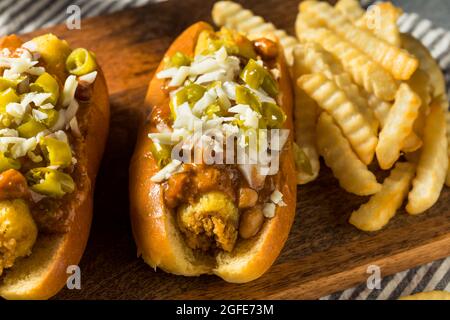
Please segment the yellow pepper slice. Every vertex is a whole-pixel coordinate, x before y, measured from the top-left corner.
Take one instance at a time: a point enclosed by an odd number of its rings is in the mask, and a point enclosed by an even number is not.
[[[215,103],[213,103],[206,108],[205,113],[207,116],[211,118],[212,117],[215,115],[220,116],[222,116],[222,109],[219,104]]]
[[[0,123],[2,127],[8,127],[10,126],[13,119],[13,117],[6,112],[6,106],[10,103],[17,103],[20,101],[20,97],[16,94],[16,92],[13,88],[9,88],[0,93]]]
[[[20,101],[20,97],[19,97],[14,89],[10,88],[8,88],[0,93],[0,112],[6,112],[6,106],[10,103],[17,103]]]
[[[52,169],[42,167],[32,169],[26,173],[26,177],[29,183],[32,190],[38,193],[52,197],[59,198],[63,196],[67,193],[73,192],[75,188],[75,184],[71,176],[65,173]]]
[[[66,68],[69,73],[79,76],[87,74],[96,70],[97,66],[94,54],[86,49],[82,48],[77,48],[71,52],[66,61]]]
[[[271,96],[275,98],[278,93],[278,84],[269,72],[269,71],[252,59],[251,58],[241,73],[240,78],[252,88],[256,90],[257,89],[261,88]]]
[[[174,67],[178,68],[182,66],[186,66],[190,65],[191,61],[190,57],[179,51],[177,51],[173,56],[168,59],[167,67]]]
[[[247,88],[243,86],[236,86],[236,101],[238,104],[242,104],[249,105],[252,109],[253,110],[259,113],[261,113],[261,103],[257,97]]]
[[[191,106],[201,99],[206,91],[206,90],[207,89],[202,86],[197,84],[191,83],[181,89],[175,94],[175,98],[174,103],[178,106],[186,102],[188,102]]]
[[[45,63],[46,71],[51,74],[56,75],[61,81],[67,77],[67,73],[65,69],[65,62],[71,51],[69,46],[66,41],[58,38],[52,34],[46,34],[32,39],[31,42],[35,44],[38,52]]]
[[[269,103],[265,102],[262,106],[262,114],[265,121],[268,127],[273,128],[278,128],[278,129],[282,128],[283,124],[285,121],[287,117],[286,115],[281,108],[277,105],[273,103]]]
[[[0,91],[3,91],[9,88],[16,89],[17,85],[25,79],[21,78],[14,80],[9,79],[2,77],[0,77]]]
[[[59,112],[57,110],[53,109],[41,109],[41,108],[38,110],[46,114],[47,114],[48,117],[40,122],[44,123],[47,128],[50,128],[54,126],[58,120],[59,116]]]
[[[53,166],[59,166],[63,168],[70,166],[72,162],[72,154],[71,149],[68,143],[52,138],[46,137],[40,140],[40,146],[45,156],[49,162]]]
[[[30,87],[31,91],[50,93],[51,97],[46,100],[46,102],[56,105],[59,97],[59,92],[60,90],[58,82],[55,78],[48,73],[46,72],[39,76],[34,83],[30,84]]]
[[[0,153],[0,172],[7,171],[5,170],[12,169],[19,170],[21,166],[21,164],[18,160],[10,158],[4,155],[4,153]]]
[[[254,49],[253,44],[249,39],[237,32],[223,27],[220,31],[214,32],[211,30],[205,30],[200,33],[195,50],[195,55],[201,54],[205,55],[214,53],[222,47],[225,47],[228,54],[239,55],[250,59],[250,58],[254,59],[256,57],[256,53]]]
[[[158,167],[162,168],[166,166],[171,160],[171,147],[167,145],[160,145],[162,144],[155,145],[155,143],[152,143],[150,149],[153,156],[157,163]]]
[[[191,107],[199,100],[202,98],[207,89],[202,86],[197,84],[192,83],[187,85],[178,91],[171,100],[169,104],[171,110],[172,116],[175,120],[176,116],[174,105],[179,106],[187,101]]]
[[[26,138],[30,138],[35,136],[40,132],[46,130],[46,126],[43,124],[37,121],[33,118],[30,118],[29,120],[21,124],[17,129],[18,132],[20,137]]]

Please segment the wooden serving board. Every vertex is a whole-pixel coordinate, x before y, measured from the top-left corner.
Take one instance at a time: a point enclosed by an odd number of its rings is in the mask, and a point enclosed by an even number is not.
[[[81,264],[82,290],[62,290],[55,298],[62,299],[296,299],[313,299],[366,281],[368,265],[379,265],[384,276],[450,255],[450,223],[449,188],[443,191],[440,201],[427,213],[418,217],[412,217],[401,211],[383,231],[371,234],[360,232],[347,223],[349,214],[367,199],[351,195],[341,190],[328,169],[323,166],[320,178],[312,184],[298,188],[298,203],[297,216],[284,250],[272,268],[258,280],[247,284],[229,284],[214,276],[189,278],[167,274],[159,270],[155,271],[137,257],[129,220],[128,181],[128,163],[134,147],[140,111],[148,83],[162,56],[174,38],[189,25],[199,20],[210,21],[210,12],[213,1],[186,0],[165,2],[82,21],[82,30],[70,31],[63,25],[29,34],[27,38],[50,31],[66,39],[74,46],[86,47],[96,52],[108,82],[112,111],[111,130],[96,189],[94,218],[89,242]],[[299,0],[267,1],[245,1],[245,6],[292,33]]]

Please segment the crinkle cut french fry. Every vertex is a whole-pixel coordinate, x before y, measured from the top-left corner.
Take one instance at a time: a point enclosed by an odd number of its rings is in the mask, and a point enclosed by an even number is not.
[[[344,67],[344,68],[352,77],[355,83],[364,88],[367,92],[375,94],[379,98],[383,100],[389,101],[393,100],[398,88],[397,83],[390,73],[383,69],[379,64],[375,62],[362,52],[346,41],[329,30],[324,28],[315,29],[309,28],[304,29],[297,28],[297,35],[301,40],[315,42],[319,43],[323,48],[337,57]]]
[[[419,68],[407,82],[410,87],[420,98],[422,102],[419,112],[419,116],[416,120],[414,124],[414,131],[418,136],[422,136],[425,124],[426,117],[429,112],[429,106],[432,99],[431,95],[432,91],[431,85],[430,78],[426,72],[420,69]]]
[[[422,147],[423,143],[422,139],[413,131],[412,131],[403,142],[402,147],[402,151],[406,153],[410,153],[414,152],[418,150]]]
[[[301,74],[318,73],[323,73],[329,80],[334,80],[338,87],[345,92],[348,97],[360,110],[360,111],[373,128],[375,134],[377,134],[379,124],[372,111],[369,107],[367,102],[360,91],[358,86],[352,82],[351,76],[345,72],[341,64],[336,58],[317,43],[310,42],[298,45],[294,51],[295,60],[297,64],[297,75],[294,79],[298,78]]]
[[[414,123],[413,127],[413,131],[405,140],[402,149],[403,152],[410,153],[416,151],[422,147],[423,143],[422,139],[426,118],[429,112],[429,105],[431,101],[431,92],[430,79],[428,75],[422,70],[419,68],[407,82],[411,89],[419,96],[421,100],[421,104],[418,115]]]
[[[450,113],[447,109],[446,116],[446,120],[447,134],[448,152],[448,157],[450,162]],[[450,165],[447,171],[446,184],[446,185],[450,187]]]
[[[406,51],[391,45],[376,37],[370,32],[355,26],[343,15],[326,2],[318,2],[309,0],[300,3],[300,12],[309,12],[328,26],[332,30],[364,52],[387,70],[398,80],[408,80],[418,67],[419,63],[417,59]]]
[[[374,35],[392,45],[399,48],[401,45],[400,33],[397,22],[402,13],[402,9],[395,7],[391,2],[380,2],[382,3],[377,3],[371,6],[360,19],[355,22],[356,26],[366,29],[374,33]]]
[[[448,166],[448,146],[446,132],[446,125],[445,112],[439,103],[432,103],[431,110],[427,118],[424,133],[424,142],[417,167],[417,171],[416,176],[413,181],[413,187],[409,194],[406,209],[409,214],[416,215],[422,213],[432,207],[438,200],[446,178]]]
[[[335,8],[344,15],[350,20],[354,22],[360,19],[364,16],[365,12],[360,5],[359,1],[357,0],[340,0],[336,3]]]
[[[387,118],[389,114],[392,104],[388,102],[382,100],[378,98],[375,95],[371,94],[368,97],[368,103],[379,123],[381,128],[385,126]]]
[[[287,61],[292,66],[292,54],[293,48],[299,43],[295,37],[290,36],[283,30],[278,29],[271,23],[266,22],[262,17],[254,15],[252,11],[243,8],[240,4],[230,1],[219,1],[214,4],[212,11],[212,17],[215,24],[219,26],[224,26],[231,29],[234,29],[245,34],[250,38],[272,35],[276,36],[284,50]]]
[[[339,88],[344,91],[347,96],[359,109],[361,113],[365,118],[371,126],[373,131],[376,135],[378,134],[379,122],[375,116],[373,110],[370,108],[366,99],[358,86],[352,82],[351,76],[344,72],[340,74],[333,77],[333,79]]]
[[[415,172],[415,167],[413,164],[405,162],[398,162],[388,178],[386,178],[382,185],[381,190],[370,198],[369,202],[363,205],[357,210],[352,213],[349,222],[357,228],[363,231],[372,232],[380,230],[387,224],[401,206],[409,191]]]
[[[396,100],[390,111],[385,125],[379,135],[379,141],[376,149],[376,153],[379,164],[382,169],[390,169],[400,156],[400,151],[406,138],[412,133],[414,121],[416,120],[421,102],[420,98],[415,94],[407,84],[402,84],[396,96]]]
[[[316,126],[319,113],[319,109],[315,101],[308,96],[301,88],[295,85],[295,107],[294,111],[295,121],[295,129],[296,143],[303,151],[309,159],[311,167],[312,175],[297,168],[297,180],[298,184],[305,184],[316,179],[320,170],[320,164],[319,157],[316,145]],[[297,79],[303,74],[310,72],[308,61],[309,61],[306,55],[309,50],[302,45],[298,45],[294,50],[293,78]]]
[[[320,154],[324,157],[325,162],[332,170],[334,175],[338,180],[342,188],[348,192],[363,196],[374,194],[381,189],[381,185],[377,182],[376,178],[359,159],[354,153],[350,145],[339,128],[334,122],[331,116],[324,112],[322,112],[317,125],[317,143]]]
[[[448,97],[445,93],[433,100],[433,104],[438,105],[439,105],[444,112],[446,117],[446,130],[448,146],[447,150],[449,161],[449,165],[450,163],[450,117],[449,104]],[[446,184],[446,185],[450,187],[450,164],[449,167],[447,171]]]
[[[295,24],[295,29],[298,36],[298,30],[305,30],[311,28],[325,28],[326,26],[325,24],[318,20],[314,18],[315,17],[307,12],[298,12]]]
[[[319,44],[312,42],[307,43],[299,44],[294,51],[296,67],[297,71],[297,77],[304,74],[315,73],[324,73],[330,80],[335,75],[345,72],[340,62],[331,54],[325,50]]]
[[[373,159],[375,150],[378,140],[370,125],[365,118],[360,112],[358,107],[351,102],[343,91],[338,88],[334,81],[329,80],[321,73],[305,75],[298,79],[298,84],[309,96],[315,100],[320,107],[332,115],[357,154],[364,164],[370,164]]]
[[[418,40],[411,35],[407,34],[401,34],[402,47],[408,51],[413,54],[419,59],[420,63],[419,68],[425,72],[429,76],[432,89],[432,99],[442,95],[446,94],[446,87],[445,78],[441,69],[436,61],[431,55],[427,48]]]

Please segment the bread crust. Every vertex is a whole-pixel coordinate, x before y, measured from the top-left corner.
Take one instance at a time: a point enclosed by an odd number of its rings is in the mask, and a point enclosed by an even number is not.
[[[91,98],[87,107],[88,112],[87,131],[85,138],[85,151],[82,159],[78,159],[86,164],[87,181],[83,185],[85,189],[80,191],[69,215],[70,219],[67,233],[52,235],[39,235],[36,243],[30,256],[20,260],[1,278],[2,282],[0,286],[0,296],[6,299],[47,299],[53,296],[65,286],[68,276],[67,267],[71,265],[77,265],[81,259],[87,243],[92,219],[94,193],[96,176],[98,171],[108,135],[110,110],[109,103],[109,97],[105,78],[102,70],[98,68],[98,73],[93,88]],[[35,279],[31,280],[24,278],[25,274],[20,274],[35,268],[39,276]],[[13,39],[15,44],[16,36],[8,36],[10,40],[0,41],[0,47]]]
[[[295,215],[296,193],[295,168],[293,158],[292,142],[293,134],[292,109],[292,90],[287,67],[282,54],[279,54],[279,62],[281,76],[279,82],[281,97],[282,107],[287,116],[285,128],[290,130],[288,142],[280,158],[280,171],[275,177],[277,187],[283,194],[283,199],[288,206],[278,207],[274,218],[265,221],[263,228],[257,236],[249,240],[239,240],[235,249],[230,254],[222,253],[216,258],[199,256],[186,246],[178,230],[173,214],[164,204],[163,191],[160,184],[153,183],[150,179],[159,169],[150,151],[151,142],[147,135],[152,128],[152,123],[147,119],[139,131],[136,147],[130,166],[130,211],[133,233],[138,249],[138,255],[142,255],[144,261],[154,268],[158,267],[168,272],[180,275],[191,276],[197,276],[203,274],[215,274],[227,281],[239,283],[253,280],[261,276],[273,263],[279,254],[286,240]],[[198,22],[187,29],[175,40],[166,53],[168,57],[179,51],[192,56],[194,52],[198,36],[204,30],[212,30],[211,26],[204,22]],[[167,96],[161,91],[165,81],[153,77],[149,86],[145,102],[144,109],[148,115],[155,105],[161,108],[169,108]],[[155,74],[165,68],[162,61]],[[239,263],[233,262],[239,259]]]

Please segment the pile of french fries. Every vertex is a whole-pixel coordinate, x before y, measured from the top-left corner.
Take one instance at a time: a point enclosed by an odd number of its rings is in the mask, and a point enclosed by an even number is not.
[[[296,149],[302,161],[298,161],[297,170],[298,184],[307,184],[319,176],[321,156],[332,171],[342,188],[348,192],[362,196],[371,196],[369,201],[351,214],[350,223],[362,231],[376,231],[383,228],[407,199],[406,210],[411,216],[423,213],[436,203],[445,183],[450,186],[449,156],[450,120],[444,77],[437,63],[422,44],[409,35],[400,33],[396,22],[403,12],[389,2],[376,3],[366,11],[361,8],[357,0],[340,0],[334,7],[326,2],[308,0],[300,3],[295,27],[297,39],[234,2],[222,1],[215,3],[212,14],[215,24],[237,30],[252,38],[264,36],[276,37],[284,49],[286,58],[291,67],[291,73],[295,90]],[[390,174],[381,184],[369,167],[375,160],[381,170],[390,170]]]

